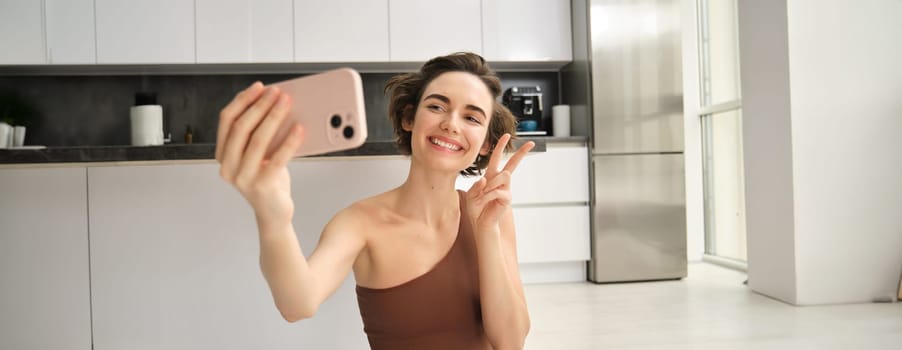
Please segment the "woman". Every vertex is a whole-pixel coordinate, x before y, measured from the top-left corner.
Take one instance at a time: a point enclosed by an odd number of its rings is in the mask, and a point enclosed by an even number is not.
[[[262,156],[291,104],[289,97],[258,82],[238,94],[221,112],[216,153],[224,180],[235,186],[253,207],[259,229],[262,271],[281,315],[290,322],[313,316],[320,304],[337,289],[350,271],[354,271],[359,305],[369,343],[373,349],[421,348],[426,349],[522,349],[530,325],[518,268],[510,189],[511,174],[534,143],[525,143],[500,170],[503,149],[511,149],[509,142],[515,123],[513,115],[496,101],[501,91],[499,79],[479,55],[462,53],[430,59],[418,72],[400,75],[390,80],[385,88],[392,93],[389,112],[400,151],[411,156],[409,175],[401,186],[355,203],[337,213],[325,227],[317,247],[307,259],[302,254],[291,221],[294,210],[286,164],[302,142],[303,128],[298,125],[269,160]],[[474,175],[485,169],[484,175],[466,193],[455,190],[455,180],[459,173]]]

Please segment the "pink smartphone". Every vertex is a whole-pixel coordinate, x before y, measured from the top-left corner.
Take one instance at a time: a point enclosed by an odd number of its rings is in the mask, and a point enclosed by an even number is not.
[[[294,124],[299,123],[304,127],[305,139],[294,157],[320,154],[355,148],[361,146],[367,138],[366,120],[362,84],[360,76],[355,70],[348,68],[342,68],[271,84],[278,87],[292,98],[292,106],[287,118],[276,134],[266,153],[268,157],[283,141]]]

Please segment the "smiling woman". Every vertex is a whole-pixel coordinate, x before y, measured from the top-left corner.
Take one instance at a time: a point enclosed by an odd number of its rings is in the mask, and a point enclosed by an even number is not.
[[[401,152],[405,154],[411,154],[411,132],[404,124],[412,122],[418,108],[446,111],[451,101],[448,96],[426,90],[427,85],[436,79],[441,88],[448,84],[452,88],[474,88],[476,89],[462,92],[473,95],[468,97],[477,102],[473,104],[465,104],[465,110],[479,115],[480,123],[488,123],[487,145],[495,145],[504,133],[515,133],[516,119],[510,111],[496,100],[501,93],[500,79],[479,55],[462,53],[435,58],[423,66],[419,71],[397,76],[387,81],[385,92],[391,92],[388,114],[395,131],[395,139]],[[480,153],[472,165],[462,172],[468,175],[477,175],[480,168],[485,168],[489,159]],[[438,80],[445,73],[452,73],[450,77]],[[476,95],[489,96],[490,100],[482,100]],[[457,81],[465,82],[467,85],[457,85]],[[433,86],[433,90],[440,91],[437,86]],[[474,80],[478,80],[482,84],[477,84]],[[426,98],[422,97],[427,92]]]
[[[496,101],[501,90],[498,78],[478,54],[458,53],[430,60],[417,72],[397,76],[388,82],[385,90],[392,92],[389,112],[400,151],[412,157],[406,181],[398,187],[356,202],[336,214],[324,228],[318,245],[309,257],[303,257],[292,223],[294,206],[286,164],[299,147],[303,147],[303,128],[299,125],[270,158],[265,160],[260,145],[267,145],[276,131],[266,125],[279,125],[291,103],[278,89],[255,84],[239,94],[222,110],[216,155],[222,177],[237,188],[255,210],[260,239],[260,264],[278,309],[289,322],[312,316],[352,270],[357,282],[357,298],[369,343],[373,349],[419,348],[458,349],[522,348],[529,329],[529,319],[518,268],[510,189],[511,176],[520,161],[535,144],[527,141],[501,169],[502,152],[509,150],[515,117]],[[466,192],[455,190],[455,181],[459,174],[483,176]]]

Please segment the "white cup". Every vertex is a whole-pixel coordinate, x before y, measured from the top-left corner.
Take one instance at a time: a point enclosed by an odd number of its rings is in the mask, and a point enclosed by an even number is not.
[[[13,134],[13,127],[6,123],[0,122],[0,148],[8,148],[12,146],[13,137],[12,132]]]
[[[22,126],[14,126],[12,134],[12,147],[22,147],[24,144],[25,135],[26,131],[26,127]]]
[[[553,136],[558,137],[569,137],[571,133],[570,126],[570,105],[556,105],[552,107],[552,122]]]
[[[142,146],[163,145],[164,141],[163,134],[162,106],[158,105],[142,105],[140,106],[134,106],[130,108],[131,134],[131,144],[134,146]]]

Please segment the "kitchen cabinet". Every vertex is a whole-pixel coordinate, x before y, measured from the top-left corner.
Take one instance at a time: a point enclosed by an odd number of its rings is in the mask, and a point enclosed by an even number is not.
[[[388,0],[339,0],[327,1],[305,0],[294,0],[294,57],[296,62],[357,62],[361,61],[384,62],[389,60],[389,25]]]
[[[460,51],[470,51],[482,55],[482,25],[480,0],[463,0],[452,2],[440,0],[389,0],[390,54],[391,61],[404,61],[423,62],[433,57]]]
[[[356,303],[353,277],[349,275],[342,286],[320,309],[316,317],[294,324],[285,323],[275,306],[259,267],[257,230],[252,210],[236,191],[221,180],[216,163],[168,165],[92,167],[88,169],[90,215],[94,345],[96,350],[134,348],[175,349],[243,349],[256,348],[279,349],[297,348],[350,349],[368,347]],[[289,164],[296,209],[294,223],[303,251],[309,256],[318,241],[320,231],[333,214],[356,200],[399,185],[406,175],[408,161],[401,157],[375,158],[360,160],[297,160]],[[359,174],[367,174],[366,181],[359,181]]]
[[[16,168],[0,170],[0,297],[0,349],[91,349],[91,333],[86,175],[85,168]]]
[[[586,281],[586,263],[590,258],[590,236],[588,150],[584,143],[559,143],[549,142],[546,146],[546,152],[533,154],[522,161],[511,181],[513,200],[512,204],[516,228],[521,277],[524,283],[569,282]]]
[[[531,154],[522,161],[518,167],[516,176],[512,177],[511,186],[517,192],[512,203],[527,205],[546,203],[588,203],[589,199],[588,160],[588,148],[583,144],[573,144],[548,142],[546,146],[546,152]]]
[[[45,24],[48,64],[96,64],[95,28],[94,13],[94,0],[44,0],[45,8]]]
[[[43,2],[30,0],[3,0],[0,4],[0,51],[0,64],[46,64],[45,47]]]
[[[521,264],[577,261],[584,262],[590,259],[590,218],[588,205],[551,205],[532,207],[517,206],[513,209],[517,234],[518,257]]]
[[[484,57],[491,61],[572,61],[570,0],[482,0],[482,22]]]
[[[95,0],[97,63],[106,64],[149,64],[172,63],[195,63],[195,20],[194,1],[170,0]]]
[[[196,43],[197,63],[238,63],[291,62],[293,54],[292,29],[292,0],[195,0],[197,41]]]
[[[520,163],[511,180],[512,206],[517,234],[518,258],[523,283],[574,282],[586,280],[586,263],[590,258],[590,226],[589,203],[588,150],[585,143],[569,143],[547,142],[546,152],[529,154]],[[479,178],[460,178],[457,182],[457,188],[466,190]]]

